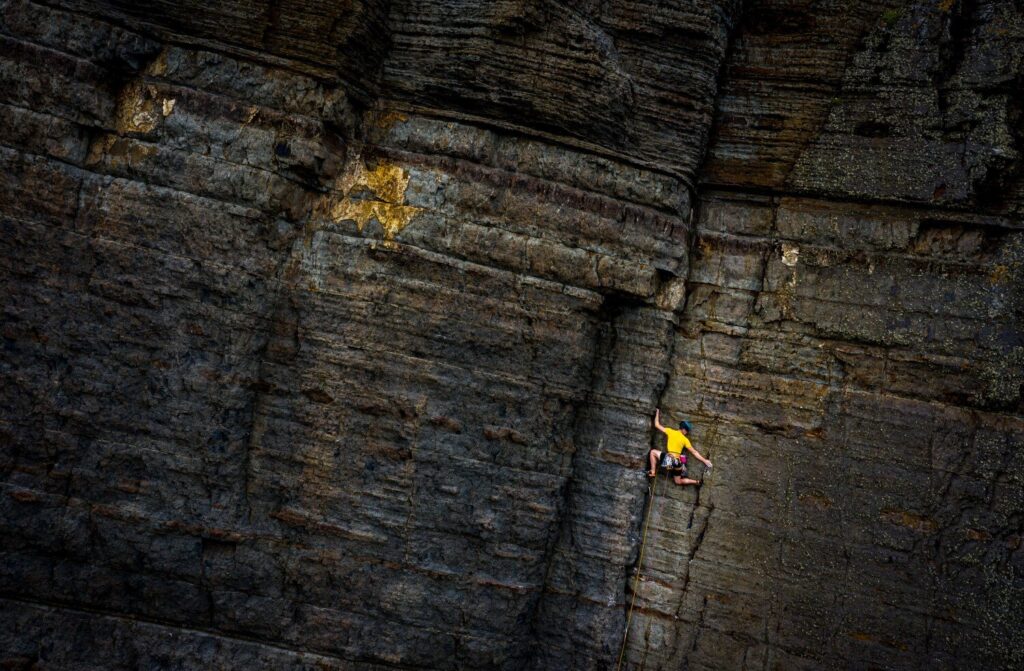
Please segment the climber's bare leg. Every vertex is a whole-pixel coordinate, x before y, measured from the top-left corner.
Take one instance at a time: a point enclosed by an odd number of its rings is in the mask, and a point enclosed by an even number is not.
[[[700,484],[700,481],[691,478],[676,476],[673,479],[676,485],[695,485]]]
[[[661,451],[652,449],[649,453],[649,463],[650,467],[648,473],[649,477],[654,477],[656,474],[656,465],[662,454]]]

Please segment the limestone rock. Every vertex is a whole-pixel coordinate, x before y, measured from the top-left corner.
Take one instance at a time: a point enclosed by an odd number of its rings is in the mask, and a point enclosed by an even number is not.
[[[831,3],[786,0],[630,2],[368,0],[364,2],[151,2],[7,0],[0,3],[0,451],[0,663],[4,668],[605,669],[644,669],[1017,668],[1024,659],[1024,460],[1024,240],[1021,123],[1024,14],[1011,0]],[[644,477],[646,450],[664,443],[650,423],[657,406],[667,421],[692,420],[694,444],[715,466],[689,462],[699,488]]]

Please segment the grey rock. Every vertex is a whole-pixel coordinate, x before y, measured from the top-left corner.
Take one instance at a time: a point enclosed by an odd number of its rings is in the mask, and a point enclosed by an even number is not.
[[[1010,0],[905,4],[784,2],[604,3],[414,1],[145,3],[0,1],[0,430],[0,663],[4,668],[595,669],[630,669],[1018,668],[1023,658],[1024,525],[1021,69],[1024,17]],[[669,421],[692,420],[695,446],[716,463],[698,488],[644,478],[646,450],[663,445],[650,423],[656,406]]]

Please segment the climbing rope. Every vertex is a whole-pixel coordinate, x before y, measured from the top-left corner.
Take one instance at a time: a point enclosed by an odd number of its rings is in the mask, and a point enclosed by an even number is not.
[[[616,668],[616,671],[620,670],[622,663],[628,637],[631,619],[635,604],[642,568],[645,548],[650,521],[658,489],[659,478],[659,474],[656,467],[655,481],[650,488],[651,492],[651,496],[646,515],[637,565],[632,597],[626,623],[625,630]]]
[[[656,467],[655,483],[650,487],[651,497],[646,514],[640,548],[630,607],[627,616],[626,624],[617,664],[616,671],[620,671],[628,638],[631,620],[639,585],[643,563],[643,559],[650,521],[658,489],[659,474]],[[708,441],[707,457],[710,458],[714,440],[718,434],[718,424],[715,425]],[[709,478],[714,469],[710,469],[701,480],[701,486]],[[651,621],[649,617],[645,640],[649,635]],[[647,652],[646,643],[645,644],[644,656],[641,667],[645,664]],[[695,504],[699,503],[699,491],[698,498]]]

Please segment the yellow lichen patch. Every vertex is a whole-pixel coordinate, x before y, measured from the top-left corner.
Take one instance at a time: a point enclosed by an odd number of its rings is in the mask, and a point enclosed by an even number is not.
[[[176,99],[164,99],[162,102],[162,113],[164,117],[169,116],[172,112],[176,103]]]
[[[393,204],[400,204],[404,201],[404,197],[409,181],[409,176],[400,166],[384,163],[378,163],[373,169],[368,171],[362,165],[358,165],[355,187],[366,186],[383,201]]]
[[[392,240],[396,234],[406,226],[420,209],[408,206],[395,205],[378,201],[368,201],[364,200],[356,201],[347,198],[335,204],[331,211],[331,218],[336,221],[349,220],[354,220],[360,232],[371,219],[376,219],[381,225],[384,230],[384,236],[386,240]]]
[[[379,114],[374,121],[374,124],[379,128],[387,128],[399,122],[403,122],[407,120],[408,116],[400,112],[393,110]]]
[[[132,166],[140,163],[156,153],[156,148],[150,145],[141,143],[137,141],[108,134],[103,136],[91,145],[86,160],[87,165],[95,165],[106,161],[112,167],[124,165]]]
[[[354,167],[339,179],[337,187],[343,195],[340,199],[331,198],[327,204],[327,215],[332,221],[354,220],[360,233],[371,219],[376,219],[383,228],[385,240],[391,240],[423,209],[404,204],[410,177],[400,166],[381,161],[368,170],[362,162],[357,162]]]
[[[117,114],[117,129],[119,133],[149,133],[156,127],[160,119],[156,103],[157,94],[155,88],[136,81],[129,84],[121,92],[118,99]]]

